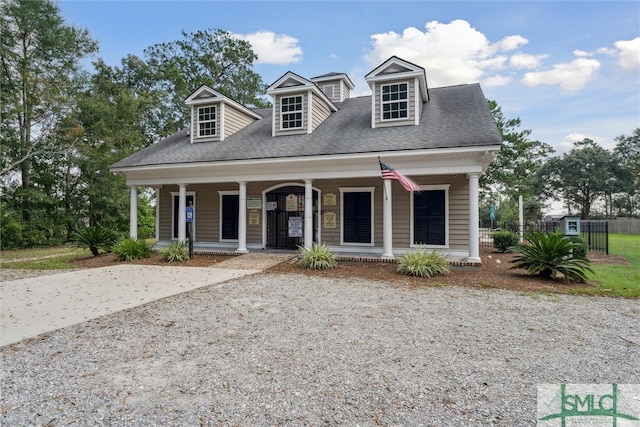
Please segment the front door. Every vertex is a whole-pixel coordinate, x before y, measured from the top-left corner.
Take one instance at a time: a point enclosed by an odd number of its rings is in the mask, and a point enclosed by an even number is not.
[[[266,194],[267,222],[267,242],[266,247],[274,249],[295,249],[299,246],[304,244],[304,214],[305,192],[304,187],[294,186],[288,186],[276,189]],[[317,220],[317,192],[313,190],[313,222],[312,226],[315,231]],[[314,232],[313,241],[317,240]]]

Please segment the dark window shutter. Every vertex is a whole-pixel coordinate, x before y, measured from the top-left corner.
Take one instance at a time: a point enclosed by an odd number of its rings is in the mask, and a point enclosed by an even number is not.
[[[239,195],[222,195],[222,239],[229,239],[231,240],[238,239],[238,227],[239,205]]]
[[[343,241],[349,243],[371,243],[371,192],[347,192],[343,194]]]
[[[419,193],[414,193],[414,244],[444,245],[446,241],[445,230],[445,214],[446,210],[445,203],[446,199],[444,190],[435,190],[433,191],[423,191]]]

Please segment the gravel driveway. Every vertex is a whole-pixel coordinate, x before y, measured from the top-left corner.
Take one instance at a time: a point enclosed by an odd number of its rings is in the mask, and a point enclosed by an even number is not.
[[[509,426],[536,425],[537,385],[545,383],[640,383],[640,306],[637,300],[532,294],[454,287],[412,289],[356,279],[339,281],[316,277],[260,274],[198,289],[3,347],[0,425],[207,426],[329,425],[460,426],[492,425]]]

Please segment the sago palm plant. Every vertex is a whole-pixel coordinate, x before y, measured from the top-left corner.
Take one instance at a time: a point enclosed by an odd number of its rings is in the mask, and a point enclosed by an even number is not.
[[[567,281],[572,280],[584,283],[587,279],[586,272],[593,273],[588,259],[581,255],[580,248],[582,243],[577,239],[567,237],[557,232],[552,233],[532,232],[526,235],[527,243],[516,245],[512,251],[518,254],[510,261],[514,264],[511,269],[525,269],[529,274],[555,278],[561,273]]]
[[[89,248],[93,256],[98,256],[101,248],[106,252],[110,251],[112,246],[116,243],[118,236],[114,231],[103,227],[95,226],[97,227],[88,227],[72,232],[70,236],[70,245],[79,248]]]

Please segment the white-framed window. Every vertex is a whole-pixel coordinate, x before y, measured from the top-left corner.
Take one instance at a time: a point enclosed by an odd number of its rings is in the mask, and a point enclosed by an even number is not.
[[[409,100],[408,91],[409,87],[408,83],[396,83],[390,84],[381,85],[381,120],[390,120],[407,119],[409,116]]]
[[[339,187],[341,199],[341,245],[374,246],[374,193],[375,187]]]
[[[239,208],[239,191],[235,190],[229,191],[219,191],[220,203],[220,226],[219,241],[229,241],[238,242]]]
[[[410,233],[411,239],[410,246],[445,247],[449,247],[449,184],[445,185],[422,185],[423,191],[419,192],[412,192],[410,200],[410,219],[411,229]]]
[[[289,97],[281,97],[281,129],[298,129],[303,127],[303,96],[293,96]]]
[[[179,192],[171,192],[172,204],[172,240],[178,239],[178,223],[179,213],[178,211],[179,207]],[[186,194],[186,202],[185,206],[188,207],[190,202],[191,202],[194,209],[194,219],[192,227],[193,233],[194,234],[193,238],[195,241],[196,229],[197,214],[196,205],[196,192],[192,191],[188,191]]]
[[[207,107],[200,107],[197,109],[198,115],[198,137],[212,136],[216,135],[216,106],[209,106]]]

